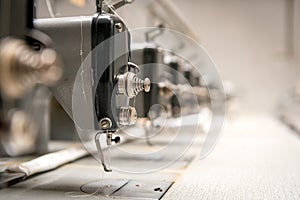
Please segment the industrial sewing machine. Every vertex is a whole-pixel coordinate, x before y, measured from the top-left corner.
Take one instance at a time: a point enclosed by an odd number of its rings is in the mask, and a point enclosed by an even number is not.
[[[263,198],[298,198],[299,162],[297,155],[300,151],[298,138],[281,124],[269,113],[264,113],[263,107],[269,107],[277,95],[283,97],[280,112],[281,119],[299,133],[298,116],[299,92],[297,87],[286,97],[281,92],[293,79],[297,70],[293,63],[286,63],[285,50],[290,50],[299,27],[296,21],[300,3],[292,1],[280,1],[271,6],[267,3],[235,2],[193,1],[189,2],[161,0],[136,1],[133,5],[122,6],[133,1],[127,0],[35,0],[0,0],[0,199],[95,199],[174,199]],[[217,144],[224,119],[225,106],[232,97],[230,92],[225,97],[222,81],[213,62],[197,41],[208,46],[214,53],[225,77],[231,77],[245,94],[241,112],[232,114],[230,109],[220,144]],[[196,28],[202,40],[197,40],[191,28]],[[63,139],[79,137],[80,141]],[[188,16],[187,22],[179,18]],[[272,77],[264,77],[271,72]]]
[[[96,141],[101,160],[105,170],[110,171],[105,162],[102,153],[102,149],[100,141],[100,134],[106,134],[106,142],[108,146],[113,142],[119,143],[120,137],[113,138],[113,133],[117,132],[120,126],[126,126],[135,124],[137,117],[134,101],[135,96],[140,92],[144,90],[150,92],[150,80],[147,78],[144,80],[139,79],[135,73],[140,68],[130,61],[130,35],[124,22],[117,16],[102,11],[102,2],[99,0],[97,12],[94,16],[65,18],[45,19],[35,20],[35,26],[39,29],[46,33],[53,39],[56,44],[56,49],[62,57],[64,63],[68,68],[58,87],[54,89],[54,95],[74,121],[78,129],[89,129],[102,130],[96,137]],[[83,94],[85,99],[86,104],[86,115],[81,111],[78,113],[74,113],[74,108],[82,107],[81,103],[74,105],[74,101],[79,101],[74,96],[78,91],[72,87],[79,86],[84,85],[79,92]],[[90,118],[81,124],[80,119],[82,116]],[[75,81],[80,81],[78,86]],[[86,77],[82,81],[82,75]]]
[[[159,138],[160,143],[167,144],[180,130],[182,136],[175,139],[173,155],[164,161],[155,162],[160,164],[158,168],[169,165],[170,160],[175,161],[190,145],[199,124],[208,125],[202,118],[199,123],[198,116],[204,108],[208,111],[211,104],[211,97],[207,83],[199,72],[193,68],[194,63],[166,49],[161,43],[157,42],[164,27],[160,26],[148,29],[141,35],[146,38],[146,43],[132,41],[131,34],[123,20],[115,13],[115,9],[132,2],[124,0],[109,6],[101,1],[96,1],[96,14],[89,16],[59,17],[38,19],[34,17],[34,2],[29,0],[22,2],[1,0],[1,11],[6,9],[8,13],[2,12],[4,16],[12,16],[12,18],[1,18],[4,22],[0,22],[2,27],[0,53],[1,60],[0,103],[1,118],[0,122],[1,150],[1,155],[8,156],[15,156],[26,155],[34,153],[43,154],[48,152],[49,122],[49,97],[51,93],[72,120],[81,141],[86,148],[96,159],[100,161],[105,171],[111,171],[110,163],[106,158],[106,152],[113,144],[117,144],[128,138],[136,140],[141,139],[146,141],[148,145],[153,146],[157,140],[149,140],[159,134],[164,135],[171,134],[165,142]],[[21,177],[35,173],[55,168],[60,165],[86,155],[86,151],[81,149],[72,149],[71,153],[66,151],[52,157],[54,165],[43,167],[43,163],[48,157],[29,163],[35,167],[32,171],[21,171]],[[141,155],[144,159],[161,157],[170,153],[166,151],[153,153],[146,156]],[[136,135],[130,132],[135,125],[144,127],[137,131]],[[180,137],[189,138],[185,144],[178,148],[175,143],[185,141]],[[14,8],[20,9],[17,15],[12,14]],[[15,23],[24,25],[15,30]],[[58,157],[71,157],[63,161]],[[181,49],[193,49],[187,45]],[[28,16],[22,21],[18,21],[21,17]],[[177,120],[185,116],[186,120]],[[169,36],[165,34],[162,39]],[[186,134],[182,130],[190,132]]]
[[[89,111],[88,115],[92,127],[85,127],[86,129],[93,128],[106,135],[108,146],[113,142],[119,143],[120,137],[113,138],[112,134],[116,132],[120,126],[133,125],[136,121],[137,117],[135,108],[131,103],[137,94],[143,90],[149,93],[150,87],[150,80],[146,78],[144,81],[138,78],[134,73],[139,67],[130,61],[130,35],[124,22],[115,15],[102,11],[102,1],[96,1],[97,12],[94,16],[82,17],[45,19],[37,20],[33,20],[33,16],[29,19],[31,26],[47,35],[55,45],[53,50],[49,53],[55,54],[50,56],[56,56],[56,52],[61,57],[65,67],[64,75],[56,74],[55,81],[62,78],[58,85],[51,88],[53,94],[69,115],[73,119],[72,102],[74,92],[73,87],[75,83],[76,75],[79,70],[82,63],[89,53],[92,54],[87,58],[90,65],[88,68],[89,74],[85,84],[87,85],[88,89],[84,88],[83,93],[87,90],[91,92],[88,107]],[[6,92],[9,97],[13,95],[14,90],[9,88],[10,85],[17,84],[22,84],[17,81],[11,80],[4,82],[4,78],[10,75],[4,72],[2,73],[2,91]],[[47,53],[47,44],[37,39],[33,45],[37,49],[37,53],[32,50],[30,52],[43,56]],[[41,66],[33,66],[47,75],[49,74],[53,76],[53,70],[49,66],[53,63],[46,63],[47,67]],[[102,150],[100,144],[98,136],[96,140],[101,157],[101,160],[105,170],[109,171],[101,153]],[[2,47],[4,53],[9,48],[14,48],[11,43],[5,45],[4,41]],[[8,56],[3,53],[1,58],[3,61]],[[51,71],[40,70],[42,67],[51,69]],[[33,2],[27,2],[27,6],[33,6]],[[15,155],[4,148],[7,154]],[[4,63],[8,67],[15,68],[12,65]],[[20,56],[23,60],[23,55],[16,54],[16,57]],[[16,94],[15,96],[21,97],[23,94]],[[16,3],[12,6],[21,6]],[[48,81],[45,76],[46,81],[52,83],[52,80]],[[119,100],[117,96],[123,96]],[[26,83],[21,86],[27,87]],[[30,61],[30,54],[27,59]],[[24,151],[19,154],[28,152]],[[19,44],[15,44],[16,48]],[[28,44],[28,49],[31,48]],[[37,77],[42,75],[37,74]],[[22,73],[18,71],[16,73]]]

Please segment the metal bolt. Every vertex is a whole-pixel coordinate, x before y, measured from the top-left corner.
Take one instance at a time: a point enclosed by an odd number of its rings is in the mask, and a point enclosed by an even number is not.
[[[106,118],[102,118],[99,122],[99,125],[101,129],[106,130],[110,128],[111,128],[112,124],[112,122],[109,118],[105,117]]]
[[[115,26],[117,28],[118,32],[122,32],[123,28],[122,24],[120,23],[116,23]]]

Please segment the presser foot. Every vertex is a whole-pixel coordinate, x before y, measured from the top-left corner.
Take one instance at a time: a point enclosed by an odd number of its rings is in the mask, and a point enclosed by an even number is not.
[[[113,142],[117,143],[116,144],[120,142],[120,137],[118,136],[114,138],[113,137],[113,133],[111,132],[98,132],[95,137],[95,141],[97,149],[98,154],[99,154],[102,165],[105,172],[110,172],[112,171],[110,167],[108,165],[106,161],[104,156],[102,147],[101,146],[100,138],[101,134],[106,134],[106,142],[108,146],[108,147],[113,144],[111,143]]]

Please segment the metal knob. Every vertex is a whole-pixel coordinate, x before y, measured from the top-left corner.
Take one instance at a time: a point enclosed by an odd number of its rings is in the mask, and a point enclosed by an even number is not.
[[[119,75],[118,76],[118,80],[117,91],[119,95],[125,95],[131,98],[135,97],[139,92],[143,91],[148,92],[150,91],[151,83],[149,78],[146,78],[143,80],[137,77],[134,73],[130,72],[126,72],[125,74]]]
[[[136,123],[137,119],[137,113],[135,108],[133,107],[127,106],[129,107],[120,107],[119,112],[119,124],[122,125],[132,125]]]

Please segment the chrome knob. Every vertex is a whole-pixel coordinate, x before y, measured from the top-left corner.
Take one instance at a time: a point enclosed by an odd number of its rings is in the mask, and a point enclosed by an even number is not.
[[[146,78],[143,80],[137,77],[136,74],[135,74],[131,72],[127,72],[124,74],[118,75],[118,79],[117,90],[118,95],[125,95],[130,98],[131,98],[135,97],[138,93],[143,91],[148,92],[150,91],[151,83],[149,78]]]
[[[135,108],[130,106],[126,107],[120,107],[119,110],[119,124],[122,125],[132,125],[136,123],[137,119],[137,113]]]

